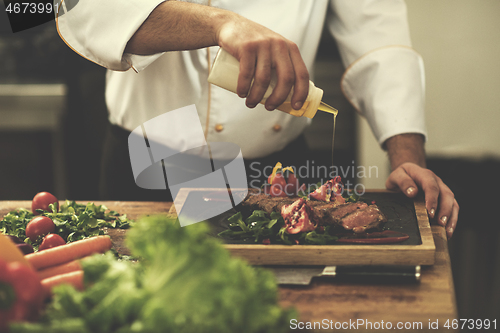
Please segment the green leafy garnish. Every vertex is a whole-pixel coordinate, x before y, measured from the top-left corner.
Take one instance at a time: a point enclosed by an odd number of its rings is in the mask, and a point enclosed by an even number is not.
[[[333,244],[338,238],[330,234],[330,226],[320,227],[313,231],[305,233],[301,233],[292,235],[287,233],[283,217],[277,212],[268,213],[261,210],[255,210],[245,221],[240,211],[228,218],[229,225],[229,229],[223,231],[218,234],[220,237],[241,240],[249,240],[253,239],[255,243],[263,243],[267,240],[272,243],[291,245],[296,244],[312,244],[316,245],[323,244]]]
[[[305,244],[324,245],[331,244],[338,240],[338,237],[334,236],[330,234],[330,230],[331,226],[325,226],[323,232],[319,232],[316,230],[306,233],[304,237],[305,239]]]
[[[270,215],[261,210],[255,210],[246,220],[244,220],[240,211],[228,218],[229,225],[229,229],[219,233],[220,237],[236,239],[254,239],[255,242],[262,242],[266,239],[270,240],[276,236],[279,230],[285,225],[280,213],[274,212]]]
[[[352,192],[349,196],[349,192],[348,194],[345,190],[344,197],[347,203],[348,202],[355,202],[359,201],[360,197],[356,192],[357,191],[352,191]]]

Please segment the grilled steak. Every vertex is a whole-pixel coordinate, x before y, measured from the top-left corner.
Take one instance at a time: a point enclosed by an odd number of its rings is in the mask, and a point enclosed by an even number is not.
[[[347,230],[352,230],[356,233],[361,233],[368,229],[377,228],[383,223],[384,223],[388,220],[379,209],[376,205],[368,205],[365,207],[363,207],[345,216],[341,220],[341,225]]]
[[[361,233],[368,229],[377,228],[383,223],[388,220],[376,205],[368,205],[364,202],[346,203],[340,204],[336,202],[329,202],[308,200],[306,203],[311,209],[311,219],[317,221],[319,225],[337,225],[342,227],[347,230],[351,230],[356,233]],[[248,195],[245,200],[241,203],[240,208],[244,213],[250,213],[255,210],[262,210],[271,213],[272,211],[283,213],[289,205],[291,205],[299,199],[296,197],[272,197],[261,193],[257,190],[253,189],[249,189]],[[286,205],[285,210],[281,209]]]

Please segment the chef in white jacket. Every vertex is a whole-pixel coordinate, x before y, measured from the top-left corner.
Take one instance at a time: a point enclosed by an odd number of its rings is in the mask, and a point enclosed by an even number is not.
[[[423,190],[429,215],[445,227],[450,238],[456,226],[459,208],[451,190],[431,171],[425,168],[424,73],[422,58],[411,46],[404,0],[258,0],[246,1],[212,0],[183,1],[145,0],[81,0],[73,3],[65,1],[56,20],[60,36],[71,48],[84,57],[107,68],[106,97],[110,123],[125,134],[156,116],[195,103],[206,141],[231,141],[239,146],[245,159],[258,159],[290,148],[290,142],[296,144],[308,123],[306,118],[294,117],[278,111],[270,112],[283,102],[293,88],[292,106],[299,110],[307,96],[309,78],[325,20],[338,45],[341,57],[346,69],[341,82],[342,91],[357,110],[366,117],[378,142],[388,153],[393,170],[386,183],[387,188],[402,191],[411,198]],[[209,68],[220,46],[241,61],[237,95],[207,83]],[[265,105],[259,104],[269,83],[271,68],[277,71],[278,83]],[[190,127],[177,127],[180,137],[189,137]],[[115,149],[109,148],[107,153],[111,155]]]

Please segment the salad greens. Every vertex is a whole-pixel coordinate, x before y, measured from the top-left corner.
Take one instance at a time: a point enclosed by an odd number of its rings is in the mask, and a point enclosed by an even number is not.
[[[229,225],[229,229],[223,231],[218,234],[221,237],[242,240],[254,239],[255,243],[273,244],[283,244],[290,245],[299,244],[320,245],[333,244],[338,238],[330,234],[330,226],[316,228],[316,230],[292,235],[287,233],[283,217],[277,212],[268,213],[261,210],[255,210],[247,219],[243,219],[241,211],[228,218]]]
[[[117,228],[128,228],[132,222],[128,219],[126,215],[121,215],[115,211],[108,211],[107,207],[103,205],[96,206],[94,203],[82,204],[67,200],[61,206],[58,212],[55,213],[39,210],[40,215],[49,217],[54,223],[56,228],[54,233],[59,234],[66,242],[70,242],[105,233],[100,229],[104,227]],[[35,215],[29,210],[24,208],[20,208],[10,212],[0,220],[0,232],[17,237],[32,245],[36,250],[41,243],[42,237],[33,242],[28,239],[25,232],[26,226]],[[49,207],[54,211],[58,211],[52,203]]]
[[[294,310],[281,308],[277,303],[277,286],[271,272],[250,266],[243,260],[230,256],[229,252],[217,241],[206,236],[208,228],[203,222],[180,228],[175,219],[163,216],[141,218],[128,232],[127,244],[133,255],[141,258],[140,262],[117,261],[111,254],[94,256],[82,262],[85,280],[86,291],[80,292],[65,284],[56,288],[54,297],[41,321],[37,323],[19,323],[11,325],[11,333],[22,332],[167,332],[189,333],[220,332],[288,332],[289,320],[296,315]]]
[[[297,233],[293,235],[286,232],[284,220],[280,213],[274,211],[270,214],[261,210],[256,210],[245,220],[240,212],[239,212],[228,218],[229,225],[229,229],[223,231],[218,234],[219,237],[241,240],[248,240],[253,239],[256,243],[273,244],[271,243],[291,245],[295,244],[318,245],[322,245],[333,244],[339,238],[334,235],[334,226],[317,227],[314,231]],[[310,185],[307,189],[298,192],[298,196],[305,199],[309,199],[309,194],[322,185],[320,181],[319,183]],[[360,197],[354,190],[351,194],[346,191],[342,194],[346,202],[357,202]]]

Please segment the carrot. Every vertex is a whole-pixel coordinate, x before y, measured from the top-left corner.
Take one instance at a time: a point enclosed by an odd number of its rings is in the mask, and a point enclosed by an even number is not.
[[[82,268],[79,261],[78,260],[75,260],[55,266],[50,267],[37,271],[38,275],[39,276],[41,280],[57,275],[61,274],[68,273],[79,270],[83,269]]]
[[[58,265],[96,253],[103,253],[110,249],[112,245],[111,240],[109,236],[96,236],[78,241],[26,255],[25,259],[31,264],[34,269],[39,270],[49,267]]]
[[[43,291],[45,298],[49,297],[52,293],[52,289],[56,286],[64,284],[68,284],[72,285],[76,289],[80,291],[84,289],[83,280],[84,273],[81,269],[73,272],[62,274],[57,275],[41,280],[42,288],[43,286]]]

